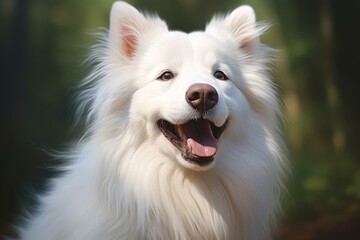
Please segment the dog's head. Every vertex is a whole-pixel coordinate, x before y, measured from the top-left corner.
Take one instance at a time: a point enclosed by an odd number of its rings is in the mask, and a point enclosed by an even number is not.
[[[252,114],[256,113],[268,118],[273,114],[274,97],[269,83],[266,77],[264,63],[264,51],[258,41],[259,36],[264,29],[256,25],[254,12],[250,6],[241,6],[223,18],[219,17],[213,19],[203,32],[193,32],[189,34],[176,31],[169,31],[165,23],[157,17],[145,16],[127,3],[118,2],[113,5],[111,14],[109,36],[106,46],[107,54],[102,67],[105,75],[93,102],[101,102],[96,111],[114,115],[126,114],[129,122],[138,123],[136,127],[144,129],[143,137],[156,142],[156,146],[162,153],[176,160],[183,166],[190,169],[202,171],[211,168],[218,159],[227,151],[225,138],[235,144],[247,131],[251,131]]]

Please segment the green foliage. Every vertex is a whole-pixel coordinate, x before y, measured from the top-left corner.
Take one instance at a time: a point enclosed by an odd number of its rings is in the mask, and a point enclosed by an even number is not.
[[[331,152],[325,153],[315,153],[313,152],[300,154],[294,159],[293,164],[294,176],[289,185],[290,193],[288,205],[287,207],[291,214],[290,215],[293,220],[298,220],[302,218],[330,218],[335,217],[341,214],[342,217],[355,209],[360,210],[360,180],[360,168],[355,161],[348,157]],[[306,211],[301,211],[301,209],[306,209]]]

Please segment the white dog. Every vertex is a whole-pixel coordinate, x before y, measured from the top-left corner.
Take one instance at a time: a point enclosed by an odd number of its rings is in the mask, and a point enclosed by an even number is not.
[[[80,96],[81,108],[87,115],[88,131],[70,155],[70,162],[63,175],[54,181],[49,192],[40,198],[40,206],[37,212],[28,219],[28,224],[19,232],[22,240],[52,240],[155,239],[241,239],[260,240],[271,239],[279,209],[279,194],[286,162],[283,158],[283,148],[276,123],[279,111],[277,98],[268,75],[269,48],[259,43],[259,37],[266,27],[257,25],[252,7],[242,5],[225,17],[214,17],[203,32],[186,33],[175,31],[169,31],[165,23],[157,17],[146,16],[125,2],[117,2],[112,6],[109,32],[94,49],[92,59],[98,64],[87,80],[85,89]]]

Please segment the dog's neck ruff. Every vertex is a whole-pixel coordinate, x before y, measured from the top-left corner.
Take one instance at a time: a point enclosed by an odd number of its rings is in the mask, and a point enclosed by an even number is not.
[[[106,204],[114,215],[113,224],[117,226],[114,230],[114,236],[133,236],[138,239],[256,239],[260,236],[266,240],[270,230],[267,224],[271,214],[268,209],[273,209],[274,199],[263,199],[269,202],[259,207],[257,200],[262,193],[271,191],[273,179],[269,179],[269,189],[252,188],[244,183],[249,180],[241,178],[241,172],[245,172],[243,177],[248,178],[252,176],[245,176],[246,169],[240,170],[239,159],[231,159],[230,155],[239,156],[233,153],[228,156],[222,152],[218,153],[227,158],[207,172],[197,172],[181,167],[175,159],[170,159],[157,151],[153,151],[154,146],[151,141],[140,143],[141,139],[125,139],[130,134],[124,134],[122,141],[131,144],[114,149],[112,157],[103,162],[104,176],[101,182],[101,195],[105,197]],[[256,223],[257,229],[252,232],[245,231],[241,228],[248,229]],[[130,221],[134,226],[128,227]],[[141,147],[135,149],[133,145]]]

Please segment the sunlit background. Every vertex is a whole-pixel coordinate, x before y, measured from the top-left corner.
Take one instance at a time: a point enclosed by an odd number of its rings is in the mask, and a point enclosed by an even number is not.
[[[249,4],[255,8],[259,21],[270,21],[272,27],[261,40],[279,51],[274,69],[274,78],[283,100],[285,136],[289,146],[293,174],[288,183],[289,194],[284,199],[285,214],[277,238],[282,239],[359,239],[360,235],[360,73],[360,1],[316,0],[253,0],[245,1],[223,0],[134,0],[128,2],[151,13],[157,13],[168,22],[171,29],[189,31],[202,29],[214,13],[227,12],[241,4]],[[56,149],[61,149],[79,136],[81,129],[72,128],[74,107],[73,98],[77,84],[89,72],[89,67],[82,65],[95,38],[90,33],[99,28],[108,26],[108,16],[113,0],[63,0],[59,1],[41,0],[0,0],[0,97],[1,101],[0,138],[1,142],[0,163],[0,233],[12,234],[11,224],[19,222],[19,212],[25,207],[31,207],[35,202],[30,198],[31,192],[43,189],[45,180],[57,174],[50,166],[59,165],[59,160],[53,160],[47,152]]]

